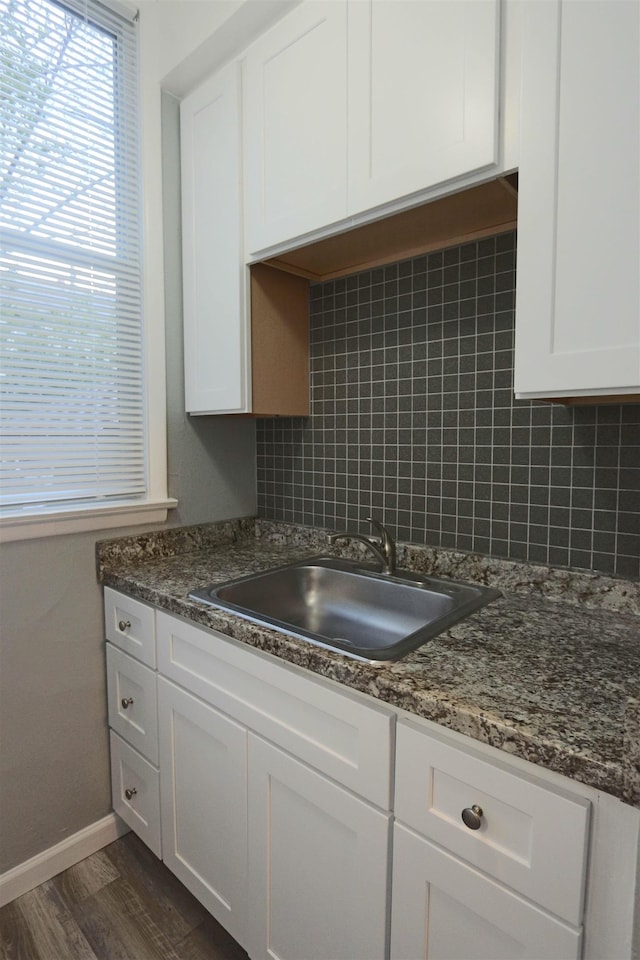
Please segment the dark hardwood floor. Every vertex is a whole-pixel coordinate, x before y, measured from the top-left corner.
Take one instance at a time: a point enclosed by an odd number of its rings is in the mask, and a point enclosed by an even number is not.
[[[241,948],[133,833],[129,834],[0,909],[0,957],[4,960],[249,960]]]

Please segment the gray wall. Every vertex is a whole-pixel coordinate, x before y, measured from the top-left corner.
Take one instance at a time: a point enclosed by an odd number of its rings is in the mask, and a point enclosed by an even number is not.
[[[0,872],[9,869],[107,814],[110,810],[101,596],[95,578],[93,533],[19,542],[3,546],[0,558]]]
[[[143,527],[26,541],[3,545],[0,554],[0,872],[10,869],[106,815],[111,810],[101,594],[95,579],[94,541]],[[167,100],[163,103],[165,196],[168,448],[170,493],[181,502],[169,517],[172,524],[196,523],[255,513],[255,474],[254,425],[250,421],[222,418],[188,419],[183,410],[179,204],[178,113],[176,101]]]
[[[258,425],[258,503],[261,517],[321,526],[367,530],[361,520],[371,513],[382,516],[402,540],[560,566],[584,568],[636,578],[640,575],[640,404],[568,408],[557,404],[516,401],[513,392],[513,359],[516,235],[511,232],[311,287],[311,416],[306,419],[265,420]]]

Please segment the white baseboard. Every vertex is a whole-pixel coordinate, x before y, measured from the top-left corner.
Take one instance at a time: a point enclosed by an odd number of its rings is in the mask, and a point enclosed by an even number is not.
[[[111,813],[39,854],[0,875],[0,907],[4,905],[101,849],[129,831],[129,827],[116,814]]]

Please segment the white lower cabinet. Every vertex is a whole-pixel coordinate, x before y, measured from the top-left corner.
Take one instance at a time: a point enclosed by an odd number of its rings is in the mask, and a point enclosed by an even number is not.
[[[394,829],[393,905],[391,928],[391,954],[392,960],[503,960],[577,960],[580,956],[581,932],[544,912],[514,892],[502,886],[397,822]]]
[[[583,903],[590,805],[588,801],[555,788],[498,760],[489,761],[473,747],[462,749],[445,734],[429,731],[409,719],[397,723],[391,960],[511,960],[516,957],[534,960],[577,960],[581,954]]]
[[[390,814],[382,812],[303,763],[250,732],[247,728],[160,676],[158,686],[163,852],[164,862],[254,959],[319,960],[385,960],[387,929],[387,884]]]
[[[249,953],[254,960],[384,960],[386,948],[387,914],[387,873],[390,817],[257,736],[249,735],[249,753]]]
[[[165,863],[240,944],[246,945],[246,864],[247,842],[246,817],[246,771],[247,729],[160,676],[158,682],[162,828]]]
[[[640,833],[639,811],[608,796],[397,710],[209,630],[111,591],[106,604],[107,625],[122,648],[132,631],[145,637],[144,658],[157,672],[108,644],[113,807],[255,960],[576,960],[631,960],[634,955],[635,894]]]
[[[159,670],[158,697],[163,853],[164,861],[255,960],[383,960],[387,957],[392,711],[304,675],[298,670],[214,633],[159,612],[155,615]]]

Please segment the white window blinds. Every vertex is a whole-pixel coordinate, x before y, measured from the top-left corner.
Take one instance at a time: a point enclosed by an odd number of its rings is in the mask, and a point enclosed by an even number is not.
[[[0,0],[0,295],[0,439],[1,447],[0,504],[5,515],[98,503],[133,502],[146,496],[146,475],[141,306],[136,25],[93,0]]]

